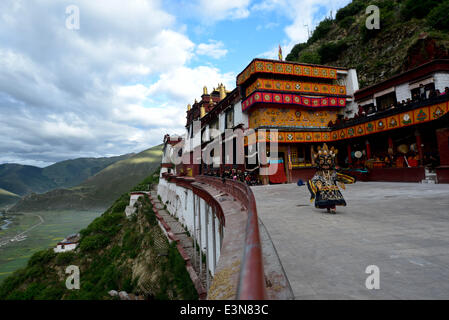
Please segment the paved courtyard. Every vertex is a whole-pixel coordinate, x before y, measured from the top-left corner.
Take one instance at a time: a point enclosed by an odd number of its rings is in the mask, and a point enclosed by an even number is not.
[[[296,299],[449,299],[449,185],[440,185],[404,183],[369,182],[358,182],[342,192],[348,204],[348,207],[337,207],[337,215],[326,214],[325,210],[316,209],[310,201],[310,195],[306,186],[299,187],[295,184],[289,184],[253,187],[257,203],[259,217],[266,227],[272,239],[291,285]],[[380,270],[380,290],[368,290],[365,286],[366,279],[369,275],[364,272],[369,265],[377,265]]]

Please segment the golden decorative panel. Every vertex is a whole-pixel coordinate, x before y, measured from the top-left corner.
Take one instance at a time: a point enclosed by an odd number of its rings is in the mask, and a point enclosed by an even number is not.
[[[337,111],[333,110],[316,110],[292,108],[256,108],[249,114],[249,128],[257,128],[263,126],[279,126],[315,128],[322,128],[327,127],[329,122],[331,121],[335,122],[337,115]]]
[[[255,60],[243,71],[237,76],[237,85],[241,85],[249,79],[252,74],[257,73],[282,74],[300,76],[321,78],[328,79],[337,79],[337,69],[333,68],[316,66],[306,65],[299,64],[280,61],[279,62],[273,61]]]
[[[346,86],[333,85],[320,83],[315,83],[296,81],[277,80],[261,78],[257,78],[251,85],[247,87],[245,92],[247,97],[252,93],[258,90],[281,91],[297,92],[306,93],[314,93],[326,95],[346,95]]]

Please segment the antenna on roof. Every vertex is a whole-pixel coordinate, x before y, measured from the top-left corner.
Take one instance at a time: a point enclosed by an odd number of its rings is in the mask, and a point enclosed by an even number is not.
[[[309,27],[308,24],[304,24],[304,27],[307,27],[307,30],[308,40],[310,37]]]

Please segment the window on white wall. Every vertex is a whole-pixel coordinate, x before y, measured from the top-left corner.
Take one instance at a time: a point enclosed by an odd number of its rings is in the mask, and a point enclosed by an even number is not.
[[[228,110],[225,115],[225,129],[229,129],[233,128],[234,124],[234,111],[232,108]]]

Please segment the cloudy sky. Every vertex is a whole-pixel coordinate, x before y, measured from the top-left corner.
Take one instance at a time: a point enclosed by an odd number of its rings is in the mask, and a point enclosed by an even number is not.
[[[310,30],[326,16],[347,4],[350,0],[160,0],[0,0],[0,163],[16,163],[45,166],[68,158],[109,156],[140,151],[161,143],[164,133],[183,133],[187,104],[200,97],[204,84],[210,89],[221,82],[230,90],[234,88],[236,75],[255,57],[277,58],[278,44],[282,46],[285,57],[295,43],[307,41],[307,24]],[[74,11],[66,9],[71,5],[79,8],[79,29],[75,28]]]

